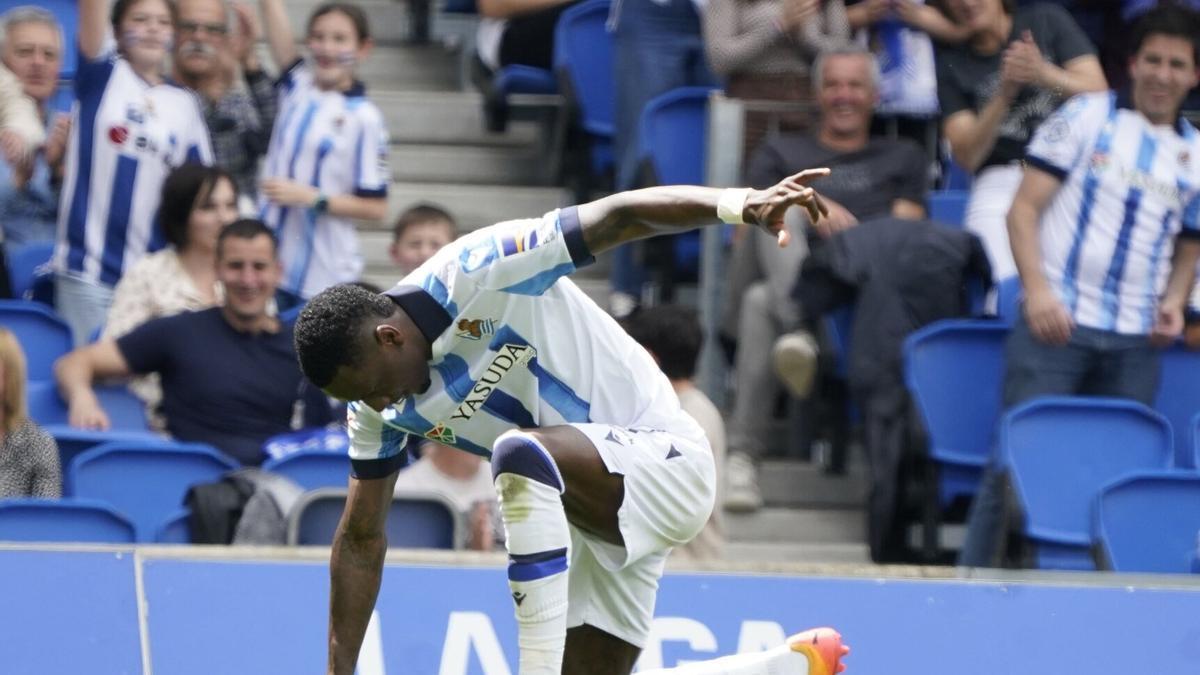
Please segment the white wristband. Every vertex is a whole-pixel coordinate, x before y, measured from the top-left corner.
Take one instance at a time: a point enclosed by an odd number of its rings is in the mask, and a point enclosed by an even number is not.
[[[724,223],[736,225],[744,224],[743,214],[745,203],[751,190],[750,188],[730,188],[723,191],[718,201],[717,210],[717,216]]]

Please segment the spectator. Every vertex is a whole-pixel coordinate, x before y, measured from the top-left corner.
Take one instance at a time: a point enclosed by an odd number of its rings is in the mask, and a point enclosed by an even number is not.
[[[26,497],[57,498],[61,496],[61,475],[57,445],[54,439],[27,416],[25,392],[26,382],[26,362],[21,347],[13,333],[0,327],[0,498]]]
[[[117,339],[151,319],[212,307],[220,302],[222,294],[217,278],[216,251],[217,238],[222,228],[236,220],[238,193],[232,178],[225,170],[189,162],[174,170],[164,182],[158,219],[169,246],[143,258],[133,265],[116,286],[103,337]],[[162,396],[158,375],[150,374],[131,381],[129,388],[146,403],[147,415],[152,427],[165,430],[165,422],[159,410]]]
[[[966,228],[980,236],[991,260],[994,279],[1001,280],[1016,273],[1003,220],[1020,180],[1023,149],[1037,126],[1067,97],[1082,93],[1102,90],[1107,86],[1094,47],[1062,7],[1040,3],[1012,10],[1012,0],[945,0],[951,18],[971,35],[962,46],[942,46],[937,52],[939,92],[943,133],[956,163],[975,176],[965,219]]]
[[[380,221],[386,216],[388,184],[388,137],[381,111],[366,98],[365,86],[355,78],[355,69],[372,47],[366,15],[359,5],[336,1],[320,5],[308,19],[306,44],[311,56],[307,64],[299,58],[288,16],[282,0],[261,0],[267,37],[275,61],[284,70],[278,82],[280,119],[265,161],[260,198],[265,222],[280,235],[280,257],[285,274],[282,289],[306,299],[328,286],[359,279],[363,266],[354,219]]]
[[[927,171],[923,151],[909,140],[870,136],[873,112],[878,100],[879,70],[873,55],[861,47],[845,47],[819,56],[814,69],[814,86],[820,117],[814,134],[788,134],[766,142],[751,156],[746,173],[749,185],[768,185],[804,166],[830,166],[832,175],[814,182],[831,212],[818,228],[807,231],[811,247],[838,230],[854,226],[861,220],[887,216],[909,219],[923,218]],[[806,250],[802,244],[782,249],[767,239],[748,235],[737,246],[730,276],[728,310],[724,322],[728,333],[737,337],[735,404],[730,424],[726,509],[747,512],[762,506],[754,463],[763,455],[768,438],[762,412],[771,410],[780,390],[767,357],[777,337],[785,336],[776,350],[795,395],[807,396],[816,360],[816,343],[808,332],[787,334],[801,327],[801,317],[790,297]]]
[[[49,103],[57,87],[62,57],[62,30],[53,14],[39,7],[23,6],[11,9],[0,18],[0,34],[3,44],[0,60],[18,79],[24,95],[36,105],[39,126],[47,126],[46,143],[41,153],[34,154],[24,161],[0,161],[0,222],[6,244],[18,244],[33,241],[51,241],[55,238],[62,164],[70,122],[69,115],[52,113]],[[0,92],[0,98],[8,98],[10,94]]]
[[[1200,250],[1200,133],[1179,115],[1181,102],[1200,79],[1200,36],[1194,12],[1172,7],[1150,10],[1133,28],[1130,94],[1110,92],[1076,96],[1040,127],[1028,149],[1025,172],[1008,218],[1009,235],[1025,294],[1022,316],[1007,339],[1004,403],[1007,408],[1042,395],[1089,395],[1130,398],[1152,406],[1159,386],[1160,347],[1182,334],[1184,310]],[[960,563],[969,566],[995,565],[1000,550],[1002,493],[998,473],[989,468],[973,505]]]
[[[704,38],[707,57],[714,71],[725,80],[727,96],[740,99],[790,101],[799,104],[814,104],[810,70],[817,55],[825,50],[843,45],[850,39],[850,29],[843,0],[708,0],[704,10]],[[743,119],[743,137],[745,154],[757,147],[768,131],[770,112],[747,111]],[[784,118],[796,131],[808,127],[810,115],[807,111],[797,115],[789,115]]]
[[[213,158],[208,135],[195,95],[165,80],[164,70],[174,26],[174,6],[167,0],[116,0],[110,13],[112,34],[117,36],[114,52],[105,22],[106,0],[79,0],[79,64],[75,80],[76,99],[68,148],[55,256],[55,308],[71,327],[77,344],[83,344],[104,321],[115,285],[126,269],[154,247],[153,217],[157,209],[161,187],[171,168],[193,159],[209,164]]]
[[[724,546],[723,524],[724,488],[720,469],[725,466],[726,438],[724,423],[718,409],[694,382],[696,364],[702,346],[703,336],[698,317],[694,310],[676,305],[660,305],[641,309],[624,322],[625,328],[633,338],[647,350],[670,381],[684,411],[693,417],[704,431],[712,449],[715,465],[718,469],[716,497],[714,507],[707,523],[697,536],[679,550],[696,559],[714,559],[722,557]]]
[[[170,435],[181,441],[209,443],[247,465],[260,464],[264,440],[299,426],[322,426],[331,420],[330,408],[323,394],[305,383],[297,366],[291,328],[267,312],[281,273],[274,234],[259,221],[240,219],[222,230],[217,243],[217,276],[225,291],[222,306],[151,320],[118,339],[109,338],[76,350],[58,360],[55,369],[59,387],[69,407],[69,422],[76,427],[106,429],[110,424],[92,389],[93,380],[154,372],[160,374],[163,394],[162,409]]]
[[[181,0],[178,4],[178,35],[173,52],[174,76],[177,81],[197,93],[212,142],[215,161],[234,177],[239,192],[251,205],[255,197],[259,159],[266,154],[278,106],[272,79],[263,70],[254,48],[259,36],[256,16],[251,8],[239,3],[232,4],[235,20],[235,33],[230,37],[228,4],[223,0]],[[236,72],[240,68],[245,88],[234,88]]]
[[[393,239],[389,251],[391,258],[398,268],[401,276],[409,274],[427,260],[435,253],[457,237],[457,226],[452,216],[445,210],[435,205],[422,203],[412,206],[400,214],[393,229]]]
[[[394,494],[401,496],[433,492],[449,500],[461,515],[468,528],[467,549],[489,551],[497,541],[496,530],[498,519],[497,495],[490,468],[484,464],[482,457],[433,441],[424,441],[420,459],[400,472],[396,480]]]

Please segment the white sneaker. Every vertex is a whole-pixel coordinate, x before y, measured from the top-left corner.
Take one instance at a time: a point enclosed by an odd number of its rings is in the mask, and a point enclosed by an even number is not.
[[[757,481],[757,471],[753,459],[743,452],[731,452],[728,457],[726,465],[726,492],[724,506],[726,510],[734,512],[753,512],[762,507],[763,503]]]
[[[782,336],[776,340],[772,352],[773,363],[776,375],[792,395],[805,400],[811,393],[816,372],[818,350],[818,346],[812,335],[805,331],[796,331]]]

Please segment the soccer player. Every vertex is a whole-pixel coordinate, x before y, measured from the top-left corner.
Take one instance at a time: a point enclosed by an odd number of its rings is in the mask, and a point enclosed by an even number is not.
[[[379,221],[385,217],[390,176],[387,163],[388,139],[381,111],[366,98],[365,85],[354,78],[356,66],[369,54],[372,45],[366,15],[360,6],[346,2],[327,2],[317,7],[308,19],[306,43],[309,61],[300,60],[283,0],[261,0],[266,35],[275,62],[283,71],[278,83],[279,114],[265,160],[260,188],[262,219],[278,233],[285,275],[282,288],[305,299],[332,285],[359,280],[363,267],[353,219]]]
[[[793,204],[807,208],[815,223],[825,209],[807,181],[829,174],[824,168],[792,175],[768,190],[661,187],[616,194],[591,203],[550,212],[540,219],[510,221],[479,230],[448,245],[384,295],[341,284],[316,295],[300,314],[294,333],[303,373],[331,396],[347,401],[353,472],[348,501],[333,545],[329,672],[351,674],[380,582],[385,548],[384,521],[407,435],[417,435],[490,458],[509,550],[508,577],[518,625],[521,675],[629,674],[649,632],[658,582],[669,550],[695,536],[707,522],[715,496],[714,459],[702,429],[686,413],[652,357],[565,276],[621,243],[719,221],[758,224],[787,244],[782,214]],[[779,674],[809,672],[794,645],[766,658]],[[766,673],[739,656],[695,673]],[[834,661],[815,660],[821,668],[837,669]]]
[[[174,6],[166,0],[116,0],[107,18],[108,0],[79,0],[78,40],[80,61],[74,83],[75,101],[66,158],[55,257],[55,308],[71,326],[77,344],[83,342],[102,324],[111,301],[113,288],[125,269],[154,247],[154,217],[159,205],[161,187],[171,169],[188,161],[213,162],[208,132],[194,94],[164,79],[169,46],[173,40]]]

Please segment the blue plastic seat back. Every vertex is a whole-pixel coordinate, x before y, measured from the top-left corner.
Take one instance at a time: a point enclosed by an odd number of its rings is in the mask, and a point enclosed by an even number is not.
[[[1195,468],[1200,466],[1200,457],[1195,450],[1195,444],[1187,431],[1192,428],[1192,421],[1200,412],[1200,353],[1188,349],[1178,343],[1162,352],[1159,390],[1153,407],[1168,419],[1176,433],[1175,440],[1175,466],[1182,468]]]
[[[8,499],[0,501],[0,541],[47,542],[73,542],[122,544],[135,542],[135,527],[131,521],[109,505],[97,500],[75,499]]]
[[[1135,471],[1167,469],[1173,460],[1172,430],[1166,419],[1143,405],[1128,400],[1075,397],[1047,397],[1028,402],[1013,409],[1003,417],[1000,434],[1001,460],[1008,471],[1019,505],[1025,516],[1024,534],[1036,540],[1086,547],[1090,544],[1092,504],[1100,489],[1117,478]]]
[[[154,542],[162,544],[191,544],[191,534],[189,520],[192,512],[188,509],[184,508],[168,516],[160,526],[156,533]]]
[[[140,443],[109,442],[91,449],[76,457],[68,469],[68,483],[75,496],[105,500],[123,512],[136,524],[139,542],[152,542],[164,522],[182,507],[186,493],[192,485],[217,481],[225,473],[239,467],[236,462],[209,446],[160,441]]]
[[[58,315],[44,305],[36,302],[23,300],[0,300],[0,325],[13,332],[21,346],[27,362],[27,380],[53,380],[53,365],[55,360],[69,352],[73,346],[73,338],[69,327]]]
[[[112,430],[124,432],[144,432],[148,430],[144,403],[121,384],[109,384],[94,387],[98,401],[109,417]],[[66,425],[68,421],[68,407],[59,394],[57,385],[53,380],[30,381],[27,390],[27,404],[30,417],[40,425]]]
[[[997,317],[1011,326],[1020,318],[1021,304],[1023,297],[1023,292],[1019,276],[1014,276],[1001,280],[997,285]]]
[[[1135,474],[1120,479],[1102,489],[1095,502],[1093,523],[1095,536],[1105,568],[1123,572],[1170,573],[1191,573],[1196,562],[1197,547],[1200,534],[1200,474],[1172,472]]]
[[[6,246],[5,252],[12,294],[16,298],[24,298],[26,294],[32,287],[40,267],[49,262],[54,250],[54,241],[32,241],[27,243]]]
[[[420,548],[451,549],[459,547],[461,540],[459,518],[449,503],[440,497],[430,495],[426,497],[397,496],[393,499],[386,525],[388,546],[395,548]],[[296,505],[290,519],[289,544],[330,546],[344,508],[347,490],[340,488],[330,488],[309,492]]]
[[[932,221],[960,229],[964,226],[966,210],[969,194],[968,190],[940,190],[930,192],[928,197],[929,217]]]
[[[69,467],[75,457],[92,448],[108,442],[137,443],[155,443],[163,440],[160,435],[147,431],[112,429],[104,431],[80,429],[66,425],[64,412],[64,421],[42,425],[44,430],[54,438],[58,447],[61,468]]]
[[[553,72],[544,69],[526,65],[515,64],[503,67],[496,73],[493,79],[493,85],[496,91],[504,95],[515,94],[554,94],[558,92],[558,82]]]
[[[1001,414],[1004,365],[1004,345],[1008,332],[1007,327],[994,321],[952,319],[936,322],[913,333],[905,340],[904,355],[906,382],[927,431],[931,459],[945,466],[941,489],[943,505],[956,497],[975,494],[979,477],[991,454],[996,426]],[[945,479],[951,475],[960,479],[949,485]]]
[[[322,450],[302,450],[281,458],[269,460],[263,464],[263,469],[283,475],[295,482],[306,490],[330,487],[344,488],[347,484],[351,469],[348,455]]]
[[[571,95],[579,111],[581,128],[593,135],[611,139],[614,132],[615,108],[615,86],[613,37],[607,30],[607,21],[611,4],[608,0],[586,0],[565,10],[557,22],[554,39],[554,69],[569,85]]]

